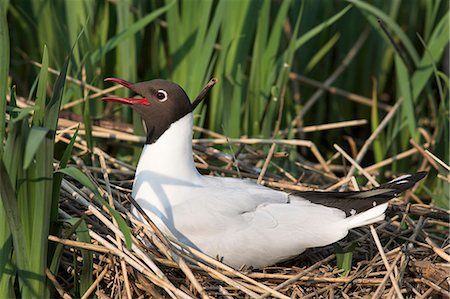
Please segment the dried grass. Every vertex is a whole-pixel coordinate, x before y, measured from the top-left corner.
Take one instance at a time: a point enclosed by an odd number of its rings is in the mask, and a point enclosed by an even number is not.
[[[60,213],[61,218],[85,216],[93,243],[89,244],[77,241],[74,236],[64,240],[56,236],[49,236],[49,241],[64,244],[64,252],[58,273],[46,272],[61,297],[70,298],[69,291],[76,282],[74,255],[79,264],[82,260],[79,249],[89,249],[94,257],[94,283],[82,299],[94,292],[99,298],[169,298],[263,298],[267,297],[284,298],[367,298],[450,297],[449,288],[450,259],[449,254],[449,211],[433,207],[429,202],[429,198],[419,198],[409,191],[403,198],[392,200],[386,221],[374,225],[353,230],[339,244],[344,248],[357,241],[358,245],[353,254],[353,268],[347,276],[342,276],[343,271],[336,266],[333,246],[311,249],[293,259],[275,266],[254,270],[235,270],[197,251],[164,236],[154,225],[148,226],[139,222],[129,212],[131,191],[134,167],[116,159],[95,147],[93,153],[99,167],[89,167],[83,164],[83,155],[88,155],[89,151],[83,139],[78,138],[75,148],[82,149],[73,159],[79,167],[95,181],[104,196],[128,221],[134,236],[132,250],[127,250],[123,244],[123,235],[106,209],[97,205],[92,199],[92,194],[72,181],[64,180],[62,186]],[[238,154],[231,155],[212,147],[224,138],[220,134],[196,128],[209,138],[196,140],[194,147],[197,166],[204,174],[217,175],[237,175],[255,180],[260,176],[262,163],[267,159],[256,148],[265,143],[273,144],[273,140],[261,140],[239,139],[231,141],[242,145]],[[331,161],[320,161],[303,166],[305,176],[315,178],[306,184],[300,183],[273,159],[269,161],[278,170],[275,174],[267,171],[261,183],[284,190],[336,189],[351,182],[353,177],[338,177],[331,170]],[[363,174],[374,180],[373,174],[381,167],[400,159],[413,155],[424,161],[423,170],[430,166],[429,159],[441,163],[431,152],[418,150],[416,145],[411,150],[376,165],[362,168],[351,158],[351,164]],[[74,130],[72,121],[60,121],[61,128],[57,140],[67,143]],[[110,134],[106,137],[127,140],[124,130],[108,129]],[[335,160],[341,155],[350,158],[338,148]],[[278,140],[279,144],[291,144],[289,140]],[[94,135],[105,131],[94,127]],[[327,188],[323,182],[333,186]],[[312,142],[309,147],[317,148]],[[282,152],[278,157],[287,156]],[[426,149],[428,145],[419,145]]]

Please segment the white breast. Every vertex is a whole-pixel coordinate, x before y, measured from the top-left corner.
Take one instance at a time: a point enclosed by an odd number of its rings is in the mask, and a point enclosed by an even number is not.
[[[133,191],[133,196],[138,203],[161,230],[196,248],[213,257],[218,257],[231,266],[239,267],[243,264],[255,267],[263,267],[299,254],[307,248],[327,245],[344,237],[350,228],[361,222],[366,222],[383,214],[385,207],[379,206],[377,212],[361,217],[365,213],[346,218],[345,213],[337,209],[317,205],[299,198],[288,204],[286,193],[270,189],[245,180],[238,179],[201,176],[194,166],[191,141],[192,127],[192,113],[175,122],[154,144],[145,145],[137,168]],[[141,219],[137,212],[133,210],[134,214]]]

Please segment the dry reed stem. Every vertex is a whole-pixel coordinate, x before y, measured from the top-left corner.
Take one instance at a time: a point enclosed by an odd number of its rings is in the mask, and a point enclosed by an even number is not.
[[[409,141],[409,142],[428,162],[431,166],[437,170],[439,169],[439,167],[433,158],[425,152],[426,151],[411,138]]]
[[[288,77],[292,80],[296,80],[309,85],[315,87],[325,90],[329,93],[339,95],[351,101],[367,106],[372,107],[373,103],[372,99],[353,93],[343,90],[339,88],[328,85],[326,85],[319,81],[291,72]],[[389,112],[393,107],[389,105],[384,103],[377,102],[377,107],[382,110]]]
[[[220,269],[221,269],[227,273],[231,274],[240,278],[262,289],[279,298],[284,298],[285,296],[274,289],[269,288],[263,284],[259,283],[246,275],[214,259],[193,248],[187,246],[181,243],[175,239],[171,238],[171,241],[183,248],[195,256]]]
[[[324,81],[323,85],[329,87],[342,73],[350,64],[350,63],[359,51],[364,44],[369,34],[370,30],[366,28],[352,47],[344,58],[342,62],[330,76]],[[300,113],[296,117],[293,122],[295,127],[303,117],[317,101],[321,97],[324,92],[324,89],[319,89],[310,97],[303,107]]]
[[[46,269],[46,274],[47,278],[51,281],[56,290],[62,299],[70,299],[72,298],[63,288],[59,283],[53,273],[47,268]]]
[[[145,141],[145,137],[122,132],[118,131],[112,132],[102,132],[102,130],[96,130],[96,126],[93,126],[92,135],[94,137],[106,139],[125,141],[128,141],[138,143],[144,143]],[[86,134],[85,130],[81,129],[80,129],[78,133],[78,134],[83,136]]]
[[[338,145],[336,144],[334,144],[335,149],[341,153],[343,157],[344,157],[357,169],[369,180],[372,184],[373,185],[377,187],[379,186],[379,183],[367,172],[353,159]],[[351,177],[348,175],[347,173],[347,177]]]
[[[272,161],[271,160],[270,165],[274,167],[282,174],[293,183],[296,183],[298,180],[290,173],[283,168],[279,166]],[[277,156],[275,152],[274,155],[275,158]]]
[[[352,166],[348,172],[346,177],[349,177],[353,175],[357,164],[359,164],[362,160],[370,146],[376,138],[387,125],[391,120],[397,111],[403,101],[403,98],[400,98],[395,104],[385,117],[383,119],[378,126],[369,137],[365,142],[355,159],[356,164],[352,164]]]
[[[92,238],[96,239],[100,243],[110,250],[114,254],[122,258],[125,258],[129,264],[130,264],[139,271],[153,279],[156,279],[155,283],[167,290],[170,295],[173,291],[178,294],[180,291],[173,286],[161,271],[154,263],[150,263],[150,266],[156,274],[156,276],[140,264],[135,261],[127,256],[121,251],[101,237],[96,233],[90,230],[89,232]],[[111,222],[94,206],[86,200],[80,196],[80,192],[76,192],[76,187],[69,185],[72,185],[63,179],[62,186],[63,188],[67,188],[71,194],[73,194],[76,199],[90,211],[110,229],[116,234],[124,238],[122,232]],[[187,298],[184,293],[180,293],[182,297]]]
[[[189,296],[174,286],[167,278],[163,273],[161,278],[155,274],[145,267],[140,264],[136,262],[128,256],[126,255],[120,250],[108,242],[103,238],[99,235],[92,231],[90,231],[90,235],[100,243],[112,251],[112,253],[121,258],[125,259],[130,265],[143,274],[149,277],[150,280],[159,286],[166,290],[166,291],[171,297],[176,298],[175,295],[184,298],[191,298]],[[160,272],[159,268],[157,272]]]
[[[153,232],[157,235],[159,239],[155,238],[151,238],[152,240],[159,249],[165,253],[167,257],[175,261],[180,269],[181,269],[197,291],[198,291],[203,299],[208,299],[209,297],[201,285],[195,277],[191,270],[187,265],[183,258],[171,250],[169,242],[162,232],[158,228],[148,216],[134,199],[130,196],[128,198],[137,209],[141,215],[145,220],[151,227]]]
[[[212,139],[193,139],[193,144],[217,144],[215,145],[224,144],[229,144],[227,143],[236,144],[246,144],[250,145],[265,144],[276,144],[298,146],[310,148],[310,149],[315,146],[312,142],[307,140],[293,139],[273,139],[251,138],[216,138]],[[326,166],[326,163],[321,154],[319,153],[318,157],[318,161],[322,164],[321,159]],[[329,170],[326,172],[331,172],[327,166],[323,168]],[[317,148],[315,152],[318,152]]]
[[[219,286],[219,291],[223,296],[224,298],[229,299],[233,299],[233,298],[229,292],[224,288],[221,286]]]
[[[109,203],[112,208],[114,208],[114,202],[112,196],[112,192],[109,180],[105,158],[102,154],[99,154],[98,156],[100,163],[103,175],[103,178],[106,184],[107,189],[106,191],[108,198]],[[130,285],[127,272],[126,265],[125,261],[122,258],[120,261],[123,278],[124,281],[127,298],[130,299],[132,298],[131,292]],[[120,236],[116,235],[116,240],[118,248],[122,248],[122,244]],[[112,218],[114,226],[118,226],[117,222],[115,218]]]
[[[262,144],[280,144],[287,145],[300,146],[309,148],[320,164],[324,170],[328,173],[332,173],[326,162],[323,157],[318,150],[314,143],[310,141],[306,140],[290,139],[271,139],[249,138],[242,138],[238,139],[226,138],[218,138],[214,139],[193,139],[193,143],[196,144],[206,143],[209,144],[226,144],[230,143],[235,144],[247,144],[251,145]]]
[[[334,254],[316,263],[310,267],[294,276],[295,277],[290,278],[284,282],[273,288],[275,290],[280,290],[295,282],[301,278],[303,276],[307,274],[313,270],[319,267],[324,263],[328,262],[329,261],[335,257],[335,255]],[[257,298],[260,299],[265,298],[271,294],[267,293],[266,293]]]
[[[276,120],[274,129],[272,133],[272,139],[275,139],[278,134],[279,133],[282,119],[282,115],[284,107],[284,98],[286,91],[286,86],[288,85],[284,84],[279,96],[279,106],[277,118]],[[266,158],[264,162],[263,167],[259,175],[257,180],[257,184],[261,184],[261,182],[263,179],[276,148],[276,144],[272,143]],[[281,71],[283,72],[288,72],[289,70],[289,65],[286,64],[282,67],[285,69]]]
[[[401,257],[403,256],[401,252],[399,252],[394,260],[389,267],[388,267],[384,277],[380,284],[378,286],[371,298],[374,299],[379,298],[386,284],[388,279],[390,279],[390,276],[395,267],[396,264],[400,258]]]
[[[410,149],[398,154],[379,162],[370,166],[364,168],[364,170],[370,173],[378,169],[391,164],[395,162],[411,156],[417,153],[418,151],[417,149],[413,148],[414,149]]]
[[[450,255],[447,254],[442,248],[438,247],[428,235],[425,231],[422,231],[422,232],[425,236],[425,240],[427,243],[427,244],[431,246],[432,250],[439,256],[443,259],[450,263]]]
[[[436,156],[431,152],[429,150],[425,150],[426,154],[427,154],[437,162],[448,171],[450,172],[450,166],[448,165],[443,161]]]
[[[340,180],[336,183],[329,187],[324,190],[325,191],[332,191],[337,189],[344,185],[348,184],[351,180],[351,177],[346,177]]]
[[[384,251],[377,233],[373,226],[374,225],[369,225],[371,233],[377,247],[387,271],[389,272],[390,266]],[[398,298],[404,298],[398,285],[398,283],[393,274],[391,270],[388,277],[390,278],[392,285],[393,285]],[[395,267],[395,264],[392,266]]]
[[[212,137],[212,138],[216,138],[220,139],[222,138],[226,138],[226,136],[216,132],[203,128],[199,127],[194,125],[193,128],[194,131],[205,134]]]
[[[266,159],[265,159],[263,167],[259,175],[257,180],[257,184],[262,184],[262,181],[267,170],[267,168],[273,155],[276,148],[276,144],[274,143],[273,142],[270,148]]]
[[[120,85],[116,85],[99,91],[89,96],[85,99],[86,98],[82,98],[75,100],[74,100],[62,106],[61,110],[66,110],[74,107],[75,106],[85,102],[87,102],[87,100],[95,99],[99,97],[104,95],[108,95],[113,92],[123,87]]]
[[[105,276],[108,270],[108,267],[105,267],[103,270],[93,283],[83,295],[81,298],[82,299],[87,299],[98,286]]]
[[[306,126],[301,129],[305,133],[315,132],[320,131],[344,128],[355,126],[360,126],[365,125],[369,122],[368,121],[364,119],[359,120],[343,121],[340,122],[324,124],[318,125]],[[291,131],[296,132],[297,129],[294,129]]]
[[[84,249],[101,253],[111,253],[111,251],[105,247],[99,245],[81,242],[68,239],[62,239],[52,235],[48,235],[48,240],[62,244],[66,246],[74,247],[82,249]]]
[[[422,277],[421,280],[423,282],[428,285],[435,291],[436,291],[445,296],[445,298],[450,298],[450,293],[449,291],[444,289],[438,285],[429,280]]]
[[[103,91],[103,90],[87,83],[87,82],[82,81],[74,78],[68,75],[66,75],[66,81],[73,83],[77,85],[82,86],[92,91],[99,93]],[[58,76],[60,75],[60,71],[58,71],[50,67],[47,68],[48,72],[54,75]],[[40,68],[42,68],[42,64],[38,62],[31,60],[30,59],[30,63]]]

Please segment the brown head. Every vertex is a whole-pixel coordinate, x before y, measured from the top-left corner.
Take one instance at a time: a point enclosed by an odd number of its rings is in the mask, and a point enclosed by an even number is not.
[[[117,83],[127,88],[143,97],[144,98],[135,98],[105,97],[101,99],[126,104],[131,106],[142,118],[147,129],[147,144],[153,143],[169,128],[171,124],[175,122],[191,112],[194,108],[184,90],[178,85],[169,81],[158,79],[137,83],[133,83],[117,78],[106,78],[105,81]]]

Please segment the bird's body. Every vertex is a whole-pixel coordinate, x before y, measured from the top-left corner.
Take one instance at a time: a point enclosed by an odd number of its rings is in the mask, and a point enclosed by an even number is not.
[[[347,193],[348,196],[334,196],[335,202],[329,200],[326,204],[314,203],[316,197],[323,203],[323,196],[314,196],[318,193],[288,193],[271,189],[244,179],[203,176],[195,169],[192,153],[192,112],[188,109],[177,113],[168,124],[162,124],[165,128],[159,128],[159,123],[152,122],[145,111],[170,100],[171,88],[181,88],[171,82],[164,90],[150,85],[151,92],[165,92],[166,100],[153,103],[141,87],[113,79],[119,83],[145,96],[150,104],[139,104],[137,111],[144,117],[148,132],[159,132],[157,138],[149,134],[137,167],[132,196],[150,218],[162,231],[195,248],[236,268],[244,265],[258,268],[270,265],[299,254],[307,248],[322,246],[338,241],[347,235],[349,229],[382,220],[387,206],[386,201],[423,177],[423,175],[408,175],[387,184],[388,188],[380,188],[358,193]],[[350,201],[360,201],[356,209],[348,208]],[[115,101],[129,103],[130,99],[106,98]],[[141,215],[133,208],[133,213],[141,220]],[[160,93],[157,98],[163,98]],[[158,80],[158,87],[162,83]]]

